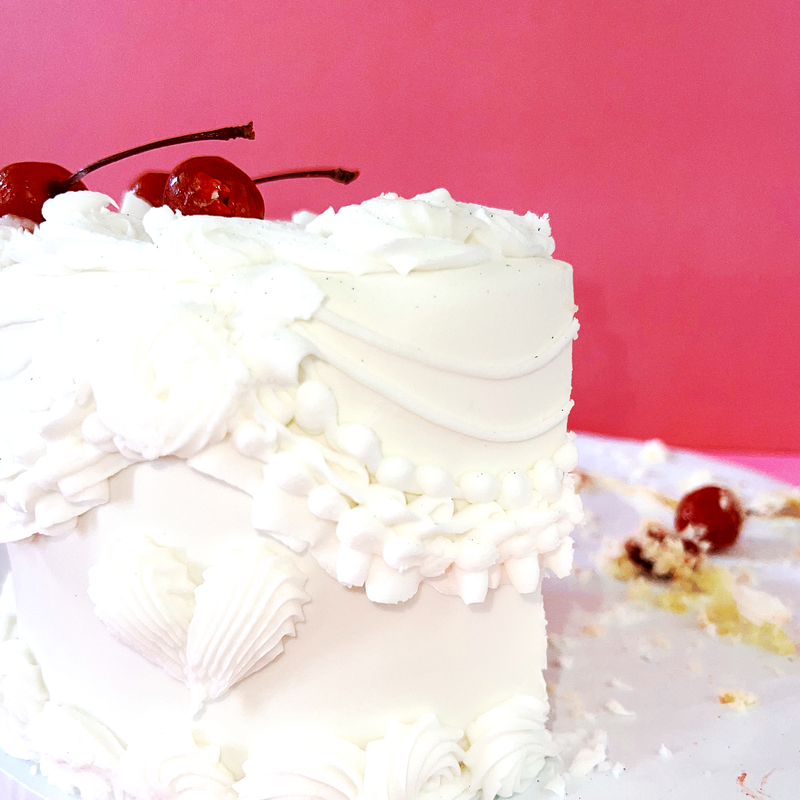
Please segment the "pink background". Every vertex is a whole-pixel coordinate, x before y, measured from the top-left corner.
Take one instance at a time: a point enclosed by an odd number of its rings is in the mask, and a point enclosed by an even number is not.
[[[456,198],[551,215],[558,256],[573,263],[582,330],[575,351],[575,428],[705,449],[800,452],[800,360],[798,310],[800,291],[800,4],[795,0],[601,2],[594,0],[415,2],[198,1],[191,3],[30,0],[3,4],[1,161],[53,160],[73,170],[101,156],[164,136],[255,120],[257,140],[164,150],[94,173],[88,186],[119,196],[129,180],[145,168],[168,168],[197,151],[227,156],[253,175],[306,166],[335,165],[360,168],[363,176],[349,188],[322,181],[296,182],[265,188],[268,215],[285,216],[300,206],[319,211],[389,190],[408,195],[445,185]]]

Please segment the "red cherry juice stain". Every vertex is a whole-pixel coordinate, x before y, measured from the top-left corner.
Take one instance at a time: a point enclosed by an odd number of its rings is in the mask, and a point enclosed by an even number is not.
[[[764,788],[768,779],[775,770],[771,770],[762,778],[758,789],[751,789],[744,784],[747,777],[747,772],[742,772],[737,779],[737,783],[745,796],[754,800],[769,800],[770,796],[764,792]]]

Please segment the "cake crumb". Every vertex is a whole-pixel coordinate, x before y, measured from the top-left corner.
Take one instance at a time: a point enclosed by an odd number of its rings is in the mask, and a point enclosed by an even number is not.
[[[566,795],[566,783],[563,775],[559,774],[550,780],[544,787],[544,789],[553,793],[557,798],[564,798]]]
[[[612,677],[608,682],[609,687],[618,689],[624,691],[632,691],[633,687],[620,679],[616,677]]]
[[[635,712],[628,710],[616,699],[611,699],[604,704],[605,708],[612,713],[619,716],[626,716],[631,717],[636,716]]]
[[[667,636],[658,630],[650,638],[651,643],[658,649],[671,649],[672,645],[672,641]]]
[[[584,585],[588,584],[594,576],[594,572],[592,570],[581,568],[575,568],[573,572],[577,579],[580,585]]]
[[[627,589],[627,596],[630,601],[637,601],[652,602],[654,594],[652,585],[643,577],[638,577],[629,582]]]
[[[744,585],[734,584],[731,589],[739,614],[758,627],[767,623],[777,626],[783,625],[791,619],[792,613],[779,598],[762,591],[756,590]]]
[[[644,464],[659,464],[667,462],[670,456],[669,450],[663,441],[656,438],[647,441],[643,444],[638,454],[638,460]]]
[[[664,744],[662,743],[659,749],[659,756],[663,759],[670,759],[673,755],[672,751]]]
[[[575,719],[580,719],[584,718],[586,714],[582,699],[577,692],[569,692],[562,695],[562,700],[567,704],[569,716]]]
[[[717,629],[714,623],[709,618],[706,608],[701,608],[698,613],[697,620],[698,627],[707,635],[713,638],[717,637]]]
[[[589,624],[581,627],[579,632],[582,634],[594,638],[601,638],[606,635],[606,631],[605,627],[599,624]]]
[[[759,700],[758,696],[753,693],[743,689],[727,689],[718,691],[717,697],[719,704],[728,705],[733,709],[740,713],[744,712],[750,707],[758,704]]]
[[[681,480],[678,485],[682,492],[686,494],[700,487],[708,485],[713,485],[718,482],[711,471],[705,467],[694,471],[688,475],[685,479]]]
[[[569,775],[575,777],[583,777],[587,775],[606,760],[607,733],[603,730],[598,728],[587,747],[581,748],[575,756],[568,770]]]
[[[739,562],[731,571],[734,576],[735,580],[738,584],[755,585],[756,578],[750,566],[747,562]]]
[[[795,518],[800,518],[800,489],[796,488],[788,492],[782,490],[762,492],[756,495],[748,506],[748,511],[755,515],[770,518],[784,517]]]
[[[703,669],[703,662],[698,660],[692,660],[687,665],[687,669],[694,675],[698,675],[702,673]]]
[[[572,637],[560,634],[550,633],[548,636],[548,642],[552,647],[561,652],[571,649],[575,646],[576,640]]]

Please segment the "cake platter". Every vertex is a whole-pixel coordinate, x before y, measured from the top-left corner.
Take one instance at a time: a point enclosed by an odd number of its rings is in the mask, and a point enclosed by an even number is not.
[[[748,508],[760,508],[790,495],[792,488],[764,475],[687,451],[668,451],[662,445],[583,435],[578,438],[582,468],[589,478],[583,496],[589,521],[576,535],[576,570],[568,579],[547,581],[545,595],[551,647],[547,675],[552,707],[551,723],[564,753],[564,769],[574,766],[565,783],[566,796],[586,800],[654,800],[707,796],[722,800],[745,798],[780,800],[795,797],[800,775],[800,748],[795,720],[800,719],[800,662],[709,633],[692,613],[676,615],[627,596],[628,587],[611,579],[597,567],[597,556],[606,538],[622,539],[634,531],[644,517],[669,522],[673,512],[663,498],[677,499],[690,488],[714,481],[736,489]],[[750,515],[738,544],[714,561],[791,608],[800,608],[800,518]],[[66,800],[69,796],[48,784],[31,765],[0,752],[0,796],[5,800]],[[796,618],[785,626],[791,638],[800,639]],[[738,704],[722,704],[719,698],[727,693],[741,699]],[[8,569],[4,550],[0,552],[0,579]],[[537,794],[533,789],[519,797],[530,800]]]

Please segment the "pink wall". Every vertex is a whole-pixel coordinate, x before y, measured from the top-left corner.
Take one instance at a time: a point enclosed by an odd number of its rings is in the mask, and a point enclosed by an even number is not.
[[[265,191],[268,214],[285,216],[297,206],[320,210],[389,190],[410,194],[444,185],[459,199],[551,214],[559,256],[574,263],[582,332],[576,348],[574,427],[608,434],[662,438],[671,444],[707,448],[800,451],[800,146],[800,5],[794,0],[718,0],[485,2],[309,2],[128,0],[124,2],[31,0],[3,5],[1,161],[52,160],[71,168],[126,147],[177,133],[254,120],[258,139],[162,152],[117,165],[86,179],[89,186],[118,196],[130,178],[147,167],[168,168],[194,151],[224,154],[252,173],[325,164],[359,167],[363,177],[349,188],[318,181],[279,185]]]

